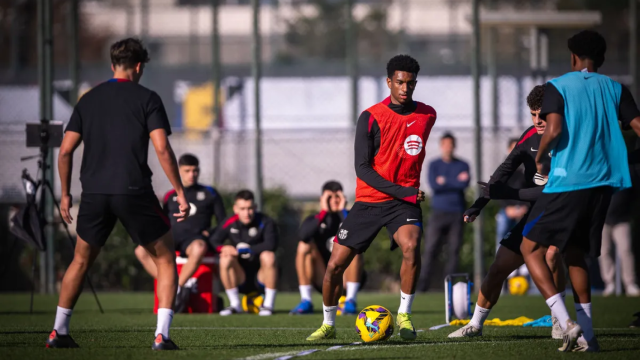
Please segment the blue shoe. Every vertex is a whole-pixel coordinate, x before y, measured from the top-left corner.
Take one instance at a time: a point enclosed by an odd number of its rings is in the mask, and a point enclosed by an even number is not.
[[[346,314],[353,315],[358,314],[357,305],[355,300],[351,299],[349,300],[347,300],[344,304],[344,308],[343,313]]]
[[[307,300],[302,300],[295,308],[290,311],[290,314],[295,315],[308,314],[312,314],[313,312],[313,305],[311,301]]]

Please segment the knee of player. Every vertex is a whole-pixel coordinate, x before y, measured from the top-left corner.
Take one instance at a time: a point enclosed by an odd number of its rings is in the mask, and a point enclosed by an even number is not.
[[[260,260],[261,266],[271,267],[275,266],[276,262],[276,257],[274,252],[270,251],[263,251],[260,255]]]
[[[505,279],[509,276],[510,272],[502,267],[498,262],[494,262],[490,267],[487,276],[488,277],[492,278],[493,280],[497,280],[501,278]]]
[[[141,246],[137,246],[134,251],[135,254],[138,259],[142,261],[144,259],[148,258],[149,256],[146,250]]]
[[[202,240],[199,240],[192,242],[190,246],[190,254],[194,256],[201,257],[205,255],[208,249],[206,243]]]
[[[328,265],[327,263],[325,275],[332,277],[341,277],[344,273],[346,269],[347,266],[343,265],[345,264],[339,264],[334,260],[329,260]]]
[[[301,256],[307,255],[311,253],[311,245],[303,241],[299,241],[298,244],[297,249],[297,253],[300,257]]]
[[[558,248],[553,246],[546,251],[545,258],[547,263],[550,267],[553,266],[557,266],[557,265],[561,260],[561,254]]]
[[[406,258],[414,258],[419,255],[417,254],[419,249],[419,239],[412,239],[411,241],[407,241],[402,248],[403,257]]]

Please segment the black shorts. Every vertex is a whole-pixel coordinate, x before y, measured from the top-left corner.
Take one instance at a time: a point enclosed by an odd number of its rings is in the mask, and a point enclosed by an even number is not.
[[[247,259],[238,258],[240,264],[245,274],[245,280],[238,288],[240,293],[247,294],[256,291],[262,293],[264,290],[264,284],[260,283],[258,279],[258,274],[260,267],[260,262],[259,257],[255,256],[253,258]]]
[[[531,210],[528,221],[523,230],[523,236],[532,241],[547,246],[556,246],[563,252],[568,245],[577,246],[590,256],[598,257],[600,253],[603,227],[613,192],[613,188],[607,186],[560,193],[543,193]]]
[[[207,237],[201,234],[184,235],[180,236],[174,233],[175,250],[180,252],[180,257],[187,257],[187,252],[186,254],[187,249],[194,241],[199,240],[204,241],[208,248],[208,251],[212,251],[212,249],[208,241],[207,242]]]
[[[92,246],[102,247],[111,233],[117,220],[121,222],[135,243],[141,245],[145,245],[157,240],[168,232],[171,228],[169,220],[162,210],[158,200],[153,193],[139,195],[82,194],[80,204],[77,222],[77,235]]]
[[[531,209],[512,229],[508,231],[500,242],[500,245],[508,249],[521,256],[521,252],[520,247],[522,243],[523,237],[523,231],[528,219]]]
[[[396,247],[393,237],[399,228],[404,225],[414,225],[422,228],[422,211],[419,205],[415,205],[399,200],[394,200],[377,204],[357,202],[354,205],[338,231],[335,241],[341,245],[349,247],[361,254],[366,251],[382,227],[386,227],[391,243],[391,250]]]

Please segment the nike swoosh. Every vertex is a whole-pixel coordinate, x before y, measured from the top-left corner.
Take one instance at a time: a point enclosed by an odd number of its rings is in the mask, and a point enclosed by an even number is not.
[[[413,122],[407,124],[407,127],[409,127],[415,123],[417,121],[413,121]]]
[[[419,219],[407,219],[407,221],[416,221]]]
[[[331,310],[325,310],[325,312],[331,312]]]
[[[557,301],[553,301],[555,302],[553,303],[549,306],[550,308],[554,306]]]
[[[537,149],[533,149],[533,147],[531,147],[531,151],[533,152],[537,152],[538,150]]]

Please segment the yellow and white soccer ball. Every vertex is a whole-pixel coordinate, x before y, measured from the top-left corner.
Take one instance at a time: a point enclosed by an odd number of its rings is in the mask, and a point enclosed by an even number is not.
[[[394,331],[394,324],[393,317],[390,311],[384,307],[377,305],[372,305],[363,309],[359,314],[356,320],[356,331],[364,342],[384,341],[391,337]]]
[[[260,306],[262,306],[264,300],[262,295],[257,292],[252,292],[242,297],[242,306],[243,310],[247,313],[253,313],[257,314],[260,310]]]
[[[339,302],[337,308],[337,316],[342,316],[344,312],[344,306],[346,302],[346,295],[345,297],[344,295],[339,298]]]
[[[527,278],[523,276],[516,276],[508,279],[508,285],[509,291],[511,295],[516,295],[521,296],[526,294],[529,288],[529,284]]]

